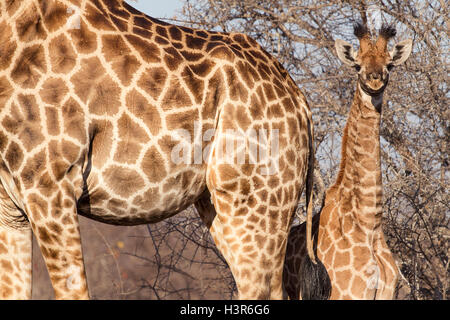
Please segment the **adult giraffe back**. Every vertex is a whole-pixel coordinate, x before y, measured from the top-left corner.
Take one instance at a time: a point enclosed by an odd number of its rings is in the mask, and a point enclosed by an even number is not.
[[[106,223],[129,225],[156,222],[173,215],[194,204],[210,230],[215,242],[225,257],[235,278],[240,298],[282,298],[281,281],[286,242],[292,214],[305,184],[312,147],[312,127],[311,114],[305,98],[282,66],[253,40],[244,35],[202,31],[170,25],[144,15],[120,0],[11,0],[0,3],[0,203],[0,297],[5,298],[29,298],[31,294],[31,231],[35,234],[45,261],[57,298],[88,298],[77,213]],[[224,145],[243,141],[240,148],[223,151]],[[259,149],[258,162],[250,148],[256,145]],[[207,148],[201,144],[209,141]]]

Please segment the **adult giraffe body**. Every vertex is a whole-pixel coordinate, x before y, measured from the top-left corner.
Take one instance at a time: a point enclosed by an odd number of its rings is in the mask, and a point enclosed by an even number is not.
[[[77,213],[107,223],[126,225],[156,222],[173,215],[194,203],[210,230],[215,242],[225,257],[236,280],[240,298],[282,298],[281,284],[284,255],[292,214],[303,189],[313,155],[311,114],[305,98],[283,67],[253,40],[244,35],[202,31],[170,25],[146,16],[119,0],[9,0],[0,3],[0,298],[29,298],[31,294],[31,232],[35,234],[45,261],[57,298],[88,298]],[[227,162],[222,159],[222,148],[225,143],[241,141],[247,131],[267,135],[262,139],[253,135]],[[260,152],[269,156],[256,162],[247,148],[256,143]],[[211,139],[210,151],[203,159],[202,140],[207,136]],[[180,160],[174,149],[188,151]],[[176,149],[180,144],[189,147]]]
[[[360,40],[360,48],[358,52],[354,51],[351,44],[341,40],[336,40],[336,48],[338,56],[344,63],[355,68],[358,73],[358,83],[343,135],[340,167],[335,183],[327,190],[321,214],[314,216],[312,225],[317,239],[317,256],[323,263],[330,277],[332,287],[330,299],[392,299],[398,279],[398,269],[385,240],[381,224],[382,214],[382,176],[381,167],[380,128],[383,93],[388,83],[391,68],[404,62],[411,54],[412,40],[405,40],[395,45],[392,52],[387,51],[387,43],[397,32],[391,27],[383,26],[377,41],[372,41],[368,29],[360,24],[355,24],[355,34]],[[309,294],[302,288],[299,277],[299,268],[306,254],[306,242],[304,236],[305,225],[300,225],[292,228],[289,236],[284,274],[284,285],[289,296],[295,299]]]

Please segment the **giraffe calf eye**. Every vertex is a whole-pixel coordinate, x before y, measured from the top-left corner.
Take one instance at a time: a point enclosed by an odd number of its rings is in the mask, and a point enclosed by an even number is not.
[[[392,71],[390,70],[392,69],[394,65],[391,63],[387,65],[387,66],[388,71]]]
[[[359,72],[361,69],[360,65],[356,64],[355,63],[354,67],[357,72]]]

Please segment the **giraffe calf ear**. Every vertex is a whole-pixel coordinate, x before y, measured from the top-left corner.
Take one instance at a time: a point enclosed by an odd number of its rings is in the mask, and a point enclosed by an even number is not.
[[[353,46],[349,43],[345,41],[338,39],[335,42],[335,46],[338,58],[345,64],[354,67],[357,65],[356,58],[356,53],[353,48]]]
[[[407,39],[395,45],[393,49],[390,53],[391,58],[392,60],[391,64],[395,66],[399,65],[405,62],[408,58],[409,57],[412,50],[412,43],[413,43],[411,39]]]

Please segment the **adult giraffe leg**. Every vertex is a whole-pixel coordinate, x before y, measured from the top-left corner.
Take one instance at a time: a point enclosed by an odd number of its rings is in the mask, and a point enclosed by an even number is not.
[[[37,187],[36,192],[32,191],[26,198],[26,211],[44,259],[54,290],[56,299],[87,299],[89,298],[82,252],[80,233],[75,198],[61,185],[56,184],[51,187],[47,186],[46,190],[42,190]]]
[[[0,299],[31,299],[32,287],[32,234],[30,226],[23,214],[18,208],[13,199],[17,200],[17,190],[12,180],[3,170],[0,170]]]
[[[282,275],[290,218],[296,205],[297,195],[300,188],[288,187],[282,196],[281,173],[277,171],[274,175],[264,175],[258,173],[261,166],[250,164],[240,164],[239,159],[224,159],[219,150],[224,144],[224,139],[230,137],[221,134],[220,124],[208,161],[206,180],[216,214],[211,223],[210,230],[215,243],[227,262],[236,282],[240,299],[282,299]],[[271,188],[267,187],[271,183]]]
[[[271,219],[269,210],[264,211],[249,210],[244,216],[240,215],[243,208],[231,205],[236,201],[230,199],[230,195],[219,191],[211,191],[217,214],[211,224],[210,231],[215,243],[227,261],[236,282],[240,299],[282,299],[282,276],[287,234],[281,225],[279,230],[274,230],[279,226],[273,217]],[[240,205],[248,203],[248,197],[241,197]],[[269,235],[268,230],[271,230]]]
[[[21,300],[24,299],[31,299],[32,279],[32,234],[30,228],[16,229],[2,225],[0,228],[0,300],[7,299]]]

